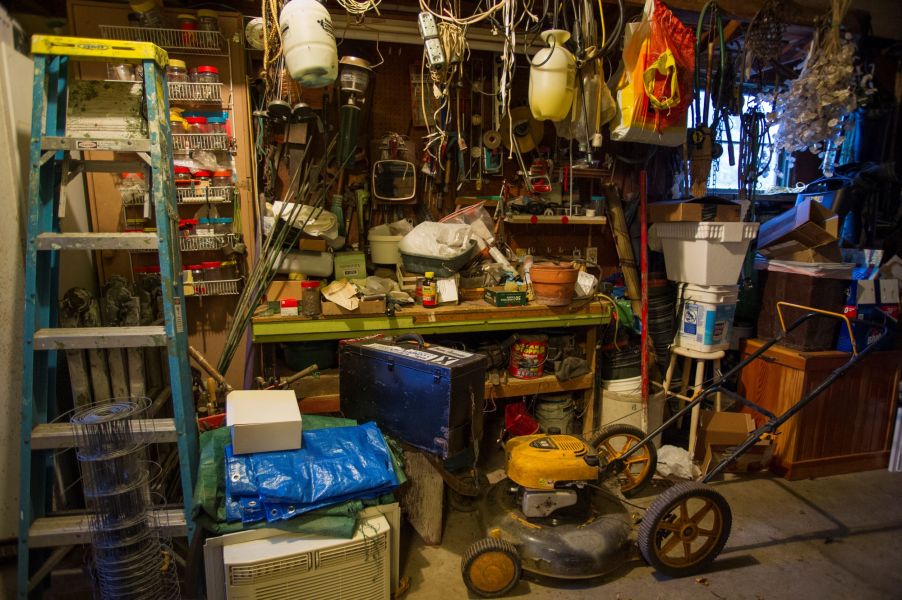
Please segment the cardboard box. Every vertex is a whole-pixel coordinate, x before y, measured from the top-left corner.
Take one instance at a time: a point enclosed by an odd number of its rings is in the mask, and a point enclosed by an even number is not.
[[[290,298],[300,299],[302,296],[302,289],[301,285],[302,281],[298,280],[273,280],[269,285],[266,296],[268,301],[278,301]]]
[[[365,279],[367,275],[365,255],[363,252],[348,251],[348,252],[337,252],[334,257],[334,278],[337,280],[344,278],[351,280],[354,279]]]
[[[315,238],[301,237],[299,240],[299,249],[303,251],[324,252],[327,250],[327,244],[325,240],[321,238]]]
[[[301,445],[302,421],[295,392],[290,390],[276,390],[270,391],[250,390],[248,391],[233,391],[228,394],[226,401],[226,425],[230,428],[233,448],[235,454],[244,454],[262,452],[299,449]]]
[[[768,441],[761,441],[748,449],[727,467],[726,471],[732,473],[754,473],[767,468],[773,455],[773,445]],[[731,452],[735,446],[717,445],[706,445],[705,456],[701,468],[702,474],[706,474],[719,463]]]
[[[648,204],[648,219],[649,223],[664,222],[681,222],[685,221],[692,222],[710,221],[725,222],[740,222],[741,208],[739,203],[727,199],[715,197],[705,197],[696,199],[656,202]]]
[[[527,305],[528,301],[528,293],[525,291],[506,291],[503,286],[485,288],[483,299],[490,304],[499,307],[520,306]]]
[[[341,316],[345,315],[356,316],[368,314],[385,314],[386,304],[385,298],[377,300],[361,300],[357,309],[353,311],[348,310],[335,303],[324,300],[322,302],[322,314],[326,316]]]
[[[758,233],[757,251],[767,258],[783,260],[792,260],[800,262],[841,262],[841,254],[838,247],[838,216],[818,203],[807,199],[779,216],[762,224]]]
[[[754,420],[750,414],[743,413],[708,411],[702,410],[700,414],[695,459],[702,461],[702,474],[706,473],[738,445],[744,442],[756,428]],[[772,454],[772,444],[766,439],[757,443],[728,467],[727,472],[745,472],[757,470],[766,467]]]

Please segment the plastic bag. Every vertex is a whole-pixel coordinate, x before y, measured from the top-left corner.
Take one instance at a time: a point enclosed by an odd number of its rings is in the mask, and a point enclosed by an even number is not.
[[[611,139],[668,146],[680,146],[686,139],[688,110],[693,98],[693,80],[695,61],[695,34],[675,17],[665,5],[658,0],[647,0],[641,23],[627,24],[624,36],[623,62],[625,66],[617,91],[617,113],[611,128]]]
[[[494,233],[493,235],[494,222],[491,216],[484,207],[484,201],[467,207],[464,207],[448,215],[440,220],[441,223],[452,223],[469,225],[474,235],[482,239],[488,244],[494,244]]]
[[[400,241],[399,246],[400,251],[409,254],[441,258],[454,258],[466,252],[471,247],[472,231],[470,225],[446,223],[425,222],[418,225]]]

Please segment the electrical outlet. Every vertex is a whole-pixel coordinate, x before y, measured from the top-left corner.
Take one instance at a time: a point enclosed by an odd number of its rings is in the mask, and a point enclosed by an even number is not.
[[[598,247],[586,247],[586,262],[591,263],[597,264],[598,256]]]
[[[418,24],[421,36],[424,41],[425,53],[430,69],[438,69],[445,65],[445,57],[441,42],[438,38],[438,30],[433,15],[427,12],[420,12],[418,18]]]
[[[428,12],[420,12],[418,18],[418,23],[422,39],[434,38],[438,36],[438,32],[436,23],[432,14]]]

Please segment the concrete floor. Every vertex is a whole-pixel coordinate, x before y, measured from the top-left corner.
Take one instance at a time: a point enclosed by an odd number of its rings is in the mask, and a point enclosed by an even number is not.
[[[872,599],[902,598],[902,475],[882,471],[861,473],[790,482],[768,476],[733,478],[714,484],[729,502],[733,513],[733,530],[724,550],[706,574],[679,580],[658,576],[639,557],[605,578],[578,582],[543,580],[527,575],[507,597],[554,598],[591,598],[672,600],[705,598],[762,600],[815,598]],[[442,546],[428,547],[413,533],[408,551],[402,557],[404,573],[412,579],[406,600],[471,598],[460,577],[460,557],[470,543],[482,537],[474,514],[448,510]],[[648,506],[662,486],[635,501]]]

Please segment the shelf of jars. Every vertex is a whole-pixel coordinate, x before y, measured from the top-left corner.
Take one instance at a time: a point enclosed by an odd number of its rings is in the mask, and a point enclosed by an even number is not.
[[[235,233],[214,233],[212,234],[198,234],[184,235],[178,238],[180,252],[217,251],[238,244],[241,240],[241,234]],[[147,252],[155,252],[158,250],[155,249],[151,250],[131,250],[136,253]]]
[[[233,186],[213,186],[209,187],[176,187],[178,205],[203,204],[229,204],[233,202],[237,189]],[[144,206],[146,199],[146,193],[143,189],[136,190],[120,190],[123,206]]]
[[[150,42],[168,51],[182,54],[215,55],[223,56],[229,53],[224,36],[218,31],[192,30],[165,28],[110,25],[100,25],[101,36],[106,39],[114,39],[127,41]]]
[[[168,81],[167,83],[170,102],[184,102],[202,104],[213,104],[219,106],[222,104],[222,98],[221,91],[222,83]]]
[[[180,151],[203,150],[224,151],[230,151],[233,146],[233,140],[227,134],[217,133],[172,133],[173,150]]]

